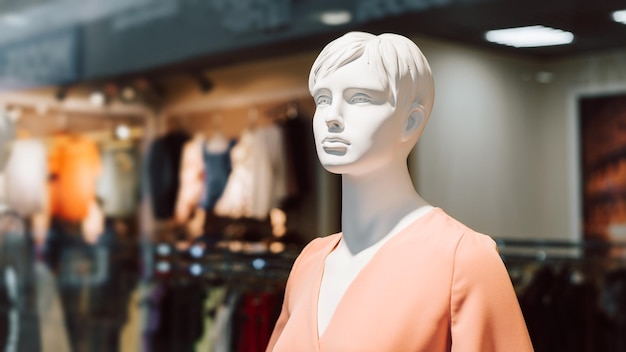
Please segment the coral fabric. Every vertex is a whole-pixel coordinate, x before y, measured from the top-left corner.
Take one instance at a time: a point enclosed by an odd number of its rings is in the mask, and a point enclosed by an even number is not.
[[[318,298],[326,256],[335,248],[341,238],[341,234],[316,239],[305,248],[294,264],[287,285],[282,311],[266,351],[322,351],[326,352],[407,351],[436,352],[440,351],[467,352],[524,352],[533,350],[524,320],[508,274],[498,254],[494,241],[487,236],[475,232],[452,218],[438,207],[417,220],[384,244],[347,289],[323,335],[318,337],[317,322]]]
[[[89,207],[92,201],[95,200],[97,180],[101,172],[101,160],[97,145],[90,139],[77,135],[64,135],[55,136],[48,157],[50,177],[50,209],[52,215],[69,221],[80,221],[87,217]]]

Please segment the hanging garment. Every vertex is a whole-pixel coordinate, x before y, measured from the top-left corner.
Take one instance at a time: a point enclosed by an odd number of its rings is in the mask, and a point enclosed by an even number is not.
[[[258,173],[262,173],[269,177],[269,162],[262,155],[256,155],[255,146],[255,138],[253,132],[246,130],[242,134],[238,142],[231,151],[232,171],[228,179],[226,187],[222,195],[215,205],[214,211],[217,215],[236,218],[253,216],[253,192],[255,185],[255,177],[259,177]]]
[[[154,140],[151,146],[148,154],[147,167],[147,172],[151,202],[154,217],[159,220],[166,220],[171,219],[174,215],[178,192],[180,185],[180,171],[183,147],[190,137],[187,133],[180,131],[176,131],[167,134]]]
[[[139,177],[138,156],[136,148],[131,144],[116,144],[110,143],[102,146],[102,173],[98,181],[97,190],[97,194],[102,206],[102,211],[107,217],[122,218],[134,215],[138,210],[140,194],[139,189]]]
[[[214,342],[213,352],[232,352],[232,323],[233,315],[240,298],[240,294],[235,291],[228,295],[226,300],[218,309],[216,315],[215,322],[211,331],[211,338]]]
[[[29,216],[36,213],[41,212],[46,208],[47,196],[47,180],[48,176],[47,153],[44,145],[42,141],[34,139],[16,140],[12,145],[11,152],[5,168],[5,197],[7,206],[22,216]]]
[[[205,184],[204,180],[205,166],[203,158],[203,152],[205,139],[200,133],[191,140],[185,143],[182,153],[182,159],[180,169],[180,185],[176,201],[175,216],[177,223],[185,223],[191,216],[193,212],[198,206],[203,195]]]
[[[138,255],[128,252],[128,248],[120,241],[115,224],[118,220],[105,222],[105,232],[98,237],[94,244],[88,244],[83,237],[80,224],[54,219],[44,249],[44,255],[47,262],[58,274],[59,282],[59,294],[62,302],[64,317],[72,350],[76,352],[83,351],[95,352],[100,351],[115,351],[119,344],[119,333],[126,319],[126,307],[130,291],[135,284],[134,278],[138,276],[134,267],[126,257]]]
[[[8,206],[6,205],[5,182],[4,169],[10,155],[12,141],[15,137],[15,131],[13,121],[4,109],[0,109],[0,211],[8,210]]]
[[[65,319],[61,302],[58,293],[56,280],[48,268],[42,262],[35,262],[35,268],[37,299],[37,311],[40,318],[41,336],[41,352],[71,352],[70,345],[65,323]]]
[[[209,151],[207,147],[202,147],[202,154],[204,161],[205,170],[204,175],[204,190],[200,204],[204,209],[209,210],[213,209],[218,200],[224,192],[232,167],[230,153],[235,144],[234,139],[228,142],[226,149],[217,152]]]
[[[195,346],[195,352],[208,352],[214,350],[214,340],[212,339],[211,332],[214,326],[216,319],[216,314],[219,306],[224,302],[227,290],[225,286],[219,286],[210,288],[204,301],[203,313],[204,319],[202,336]]]
[[[119,352],[140,352],[145,351],[142,342],[142,333],[145,328],[145,313],[147,305],[143,303],[145,301],[147,292],[150,290],[150,284],[141,283],[132,291],[127,307],[127,319],[120,333]]]
[[[161,282],[157,282],[154,286],[150,288],[146,295],[146,299],[145,299],[147,307],[146,321],[145,328],[142,333],[143,339],[144,352],[153,352],[157,348],[155,344],[160,326],[163,319],[163,315],[161,309],[163,305],[163,301],[167,290],[165,284]]]
[[[494,241],[487,236],[475,232],[452,218],[439,208],[435,208],[398,233],[384,244],[347,289],[323,335],[319,336],[317,326],[318,299],[326,257],[339,243],[341,234],[315,239],[302,252],[294,264],[288,281],[281,315],[277,323],[267,351],[402,351],[525,352],[534,351],[508,274],[498,254]]]
[[[196,342],[202,337],[202,326],[203,322],[202,309],[204,294],[204,290],[200,285],[192,284],[186,285],[177,285],[167,286],[160,303],[158,324],[153,334],[149,352],[193,352]]]
[[[33,251],[32,242],[26,231],[23,221],[14,213],[0,213],[0,350],[7,352],[21,352],[40,351],[40,339],[39,320],[36,308],[36,284],[33,266]]]
[[[238,333],[239,339],[237,350],[239,352],[264,352],[269,341],[274,322],[273,317],[277,303],[277,295],[269,292],[254,292],[244,294],[240,310],[240,314],[238,316],[240,320]]]
[[[13,120],[9,116],[5,109],[0,108],[0,172],[4,171],[3,170],[10,154],[10,150],[11,144],[15,137],[15,125]]]
[[[259,186],[254,190],[258,199],[255,203],[255,213],[268,215],[271,209],[279,206],[281,202],[287,195],[287,172],[285,160],[284,141],[282,129],[275,125],[256,130],[256,144],[267,156],[270,168],[270,179],[263,179],[264,173],[260,173]]]
[[[286,193],[286,174],[284,164],[284,159],[279,151],[282,147],[281,131],[275,125],[250,131],[244,131],[238,143],[233,147],[231,152],[232,170],[223,193],[217,202],[214,210],[217,215],[235,218],[247,217],[249,218],[266,219],[271,208],[278,205],[281,199]]]
[[[49,185],[51,214],[62,219],[72,221],[80,221],[87,216],[90,202],[95,200],[97,180],[101,172],[101,160],[97,145],[91,140],[82,136],[71,134],[55,135],[49,152],[48,163],[50,175]]]

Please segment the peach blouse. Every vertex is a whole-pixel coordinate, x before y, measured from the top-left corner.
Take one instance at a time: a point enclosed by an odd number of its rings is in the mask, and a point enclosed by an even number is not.
[[[347,289],[323,335],[319,336],[317,328],[318,299],[326,256],[335,248],[341,238],[341,234],[315,239],[304,249],[294,264],[287,285],[282,310],[266,351],[289,352],[341,352],[392,351],[433,352],[444,351],[467,352],[524,352],[533,350],[526,326],[510,279],[493,240],[487,236],[475,232],[454,219],[438,207],[417,220],[385,243]]]

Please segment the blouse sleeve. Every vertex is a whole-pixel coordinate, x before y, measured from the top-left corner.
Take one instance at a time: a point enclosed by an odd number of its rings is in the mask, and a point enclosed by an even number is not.
[[[534,351],[520,307],[508,274],[492,239],[487,236],[471,232],[463,235],[456,248],[453,279],[451,289],[451,326],[452,352],[521,352]]]

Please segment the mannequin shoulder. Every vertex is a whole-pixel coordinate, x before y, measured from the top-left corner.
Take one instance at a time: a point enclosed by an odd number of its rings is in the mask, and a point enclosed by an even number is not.
[[[323,237],[318,237],[310,241],[304,248],[298,257],[304,257],[313,256],[317,254],[323,254],[324,256],[330,252],[338,243],[342,235],[338,233],[339,234],[335,234]]]
[[[447,214],[440,209],[429,224],[427,232],[431,234],[431,240],[442,245],[451,250],[455,258],[455,262],[460,262],[480,260],[486,260],[491,261],[496,260],[501,261],[497,249],[495,241],[489,236],[485,234],[477,232],[458,220]]]
[[[490,276],[495,277],[504,277],[506,272],[503,262],[499,254],[497,246],[494,240],[490,236],[472,231],[468,231],[463,234],[458,243],[455,253],[455,272],[461,276],[485,278]]]
[[[457,255],[472,255],[473,253],[486,254],[494,254],[497,256],[499,256],[496,243],[490,236],[470,230],[468,230],[462,234],[457,247]]]
[[[325,259],[326,255],[331,252],[333,248],[337,245],[341,237],[341,234],[335,234],[324,237],[319,237],[314,239],[307,244],[297,257],[296,262],[297,266],[308,265],[313,264]]]

